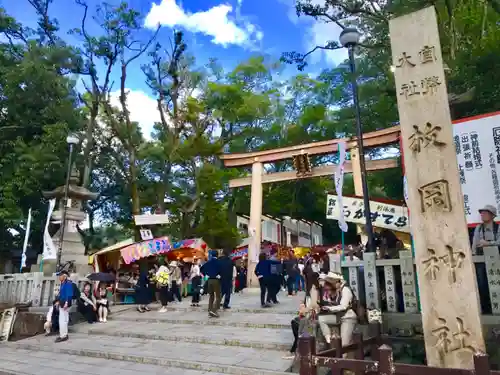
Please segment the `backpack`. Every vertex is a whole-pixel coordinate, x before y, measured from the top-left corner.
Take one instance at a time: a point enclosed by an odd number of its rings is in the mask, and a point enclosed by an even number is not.
[[[78,287],[75,283],[72,282],[73,294],[73,300],[79,300],[80,298],[81,293]]]
[[[344,284],[343,288],[348,288],[351,292],[353,297],[351,302],[350,307],[356,314],[358,319],[358,323],[362,325],[367,324],[368,324],[368,316],[366,306],[363,305],[354,292],[350,286]]]
[[[499,225],[497,222],[493,222],[493,235],[494,241],[496,241],[499,227]],[[480,224],[483,237],[483,240],[485,237],[485,231],[484,224]],[[484,255],[484,251],[483,248],[478,248],[477,255]],[[498,248],[500,253],[500,245]]]

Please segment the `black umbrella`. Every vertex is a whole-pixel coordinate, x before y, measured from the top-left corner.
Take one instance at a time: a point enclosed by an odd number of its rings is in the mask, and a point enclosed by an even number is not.
[[[115,275],[110,273],[100,272],[96,273],[92,273],[86,276],[87,279],[91,281],[108,282],[114,282],[115,280]]]

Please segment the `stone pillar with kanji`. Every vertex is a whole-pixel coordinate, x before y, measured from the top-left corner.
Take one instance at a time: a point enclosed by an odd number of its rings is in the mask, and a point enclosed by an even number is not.
[[[415,259],[418,278],[427,361],[430,366],[462,368],[473,368],[473,355],[485,351],[485,345],[482,330],[477,286],[469,239],[453,139],[453,133],[436,14],[432,6],[390,21],[390,35],[405,167],[408,185],[408,201],[415,251]]]

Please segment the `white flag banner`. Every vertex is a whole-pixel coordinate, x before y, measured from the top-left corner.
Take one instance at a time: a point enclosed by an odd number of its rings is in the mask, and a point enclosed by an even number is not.
[[[21,265],[20,269],[22,270],[26,265],[26,258],[27,258],[26,254],[29,236],[30,234],[30,230],[32,215],[32,211],[30,207],[28,214],[26,229],[24,240],[22,253],[21,260]]]
[[[51,199],[49,202],[49,207],[48,211],[46,224],[45,226],[43,242],[44,242],[43,253],[43,260],[55,260],[57,257],[57,252],[54,244],[49,232],[49,226],[51,217],[56,203],[56,199]],[[61,225],[65,225],[62,222]]]
[[[403,178],[403,187],[404,199],[407,206],[408,206],[408,199],[409,201],[408,194],[408,186],[406,174]]]
[[[342,141],[338,143],[339,157],[339,161],[334,177],[336,190],[337,194],[338,204],[340,208],[338,217],[337,218],[339,227],[343,232],[347,232],[348,228],[344,215],[344,207],[342,203],[342,196],[344,177],[345,160],[346,152],[346,143]]]

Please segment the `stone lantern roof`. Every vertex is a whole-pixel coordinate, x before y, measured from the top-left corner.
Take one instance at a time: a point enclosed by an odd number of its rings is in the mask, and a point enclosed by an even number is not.
[[[68,199],[75,199],[83,201],[88,200],[95,200],[99,195],[98,193],[94,193],[87,189],[83,187],[78,185],[80,180],[80,176],[78,170],[73,166],[70,177],[68,189]],[[43,196],[48,199],[55,198],[63,198],[65,191],[65,185],[58,187],[51,191],[46,191],[42,192]]]

